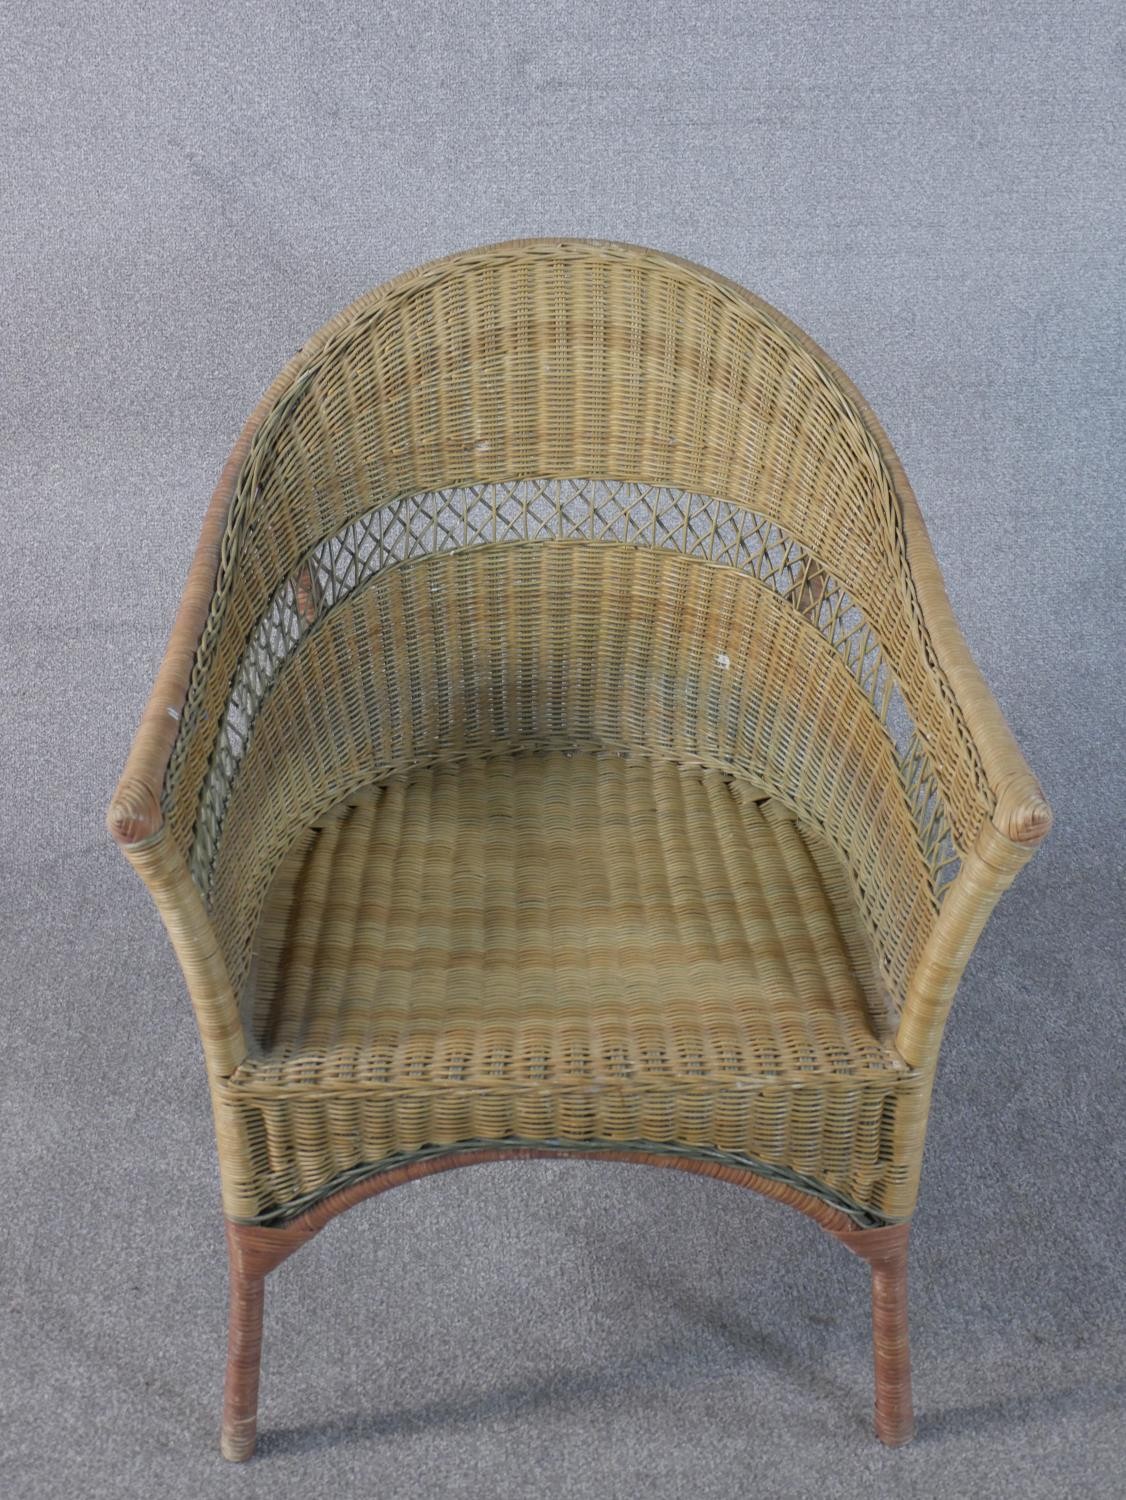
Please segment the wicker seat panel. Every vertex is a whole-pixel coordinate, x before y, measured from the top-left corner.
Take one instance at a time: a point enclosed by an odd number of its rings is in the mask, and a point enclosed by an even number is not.
[[[316,1192],[363,1162],[469,1140],[647,1141],[736,1152],[824,1177],[831,1188],[867,1203],[899,1174],[887,1148],[887,1112],[896,1090],[917,1094],[917,1080],[892,1047],[891,1017],[854,908],[824,846],[810,848],[789,811],[742,780],[641,756],[554,752],[489,758],[424,769],[355,795],[303,834],[279,869],[263,912],[248,1004],[256,1049],[228,1085],[230,1103],[260,1118],[271,1167],[259,1184],[263,1208]],[[310,1111],[328,1113],[329,1129],[309,1131]]]

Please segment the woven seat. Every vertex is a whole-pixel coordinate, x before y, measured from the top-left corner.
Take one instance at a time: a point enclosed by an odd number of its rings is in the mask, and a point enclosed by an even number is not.
[[[166,656],[107,821],[153,895],[176,949],[199,1021],[213,1103],[230,1255],[231,1310],[223,1453],[243,1459],[254,1449],[264,1276],[337,1213],[364,1197],[436,1170],[504,1157],[555,1154],[676,1166],[750,1187],[800,1209],[872,1264],[878,1435],[897,1444],[912,1432],[904,1268],[939,1042],[960,975],[991,909],[1049,829],[1050,812],[956,627],[911,488],[876,418],[834,363],[781,314],[714,273],[639,247],[560,239],[515,242],[449,257],[381,287],[334,319],[295,355],[253,413],[216,490]]]
[[[554,752],[431,768],[353,798],[298,841],[276,878],[262,917],[251,1027],[260,1050],[231,1076],[232,1090],[263,1101],[321,1100],[326,1111],[325,1150],[300,1158],[274,1189],[283,1203],[358,1165],[437,1143],[481,1139],[658,1141],[713,1147],[823,1171],[831,1185],[867,1198],[881,1170],[880,1127],[886,1098],[905,1079],[890,1014],[843,878],[831,868],[823,875],[789,812],[718,773],[644,759]],[[818,1133],[808,1128],[811,1108],[822,1118]]]

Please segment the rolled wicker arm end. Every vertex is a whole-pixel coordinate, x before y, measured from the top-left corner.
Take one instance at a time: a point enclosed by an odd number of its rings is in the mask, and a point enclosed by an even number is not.
[[[1051,809],[1035,777],[1029,772],[1015,776],[1000,789],[993,820],[994,827],[1011,841],[1032,853],[1050,832],[1053,820]]]
[[[159,797],[151,781],[147,779],[122,777],[116,788],[106,813],[106,825],[114,840],[123,848],[146,841],[161,830],[162,820]]]

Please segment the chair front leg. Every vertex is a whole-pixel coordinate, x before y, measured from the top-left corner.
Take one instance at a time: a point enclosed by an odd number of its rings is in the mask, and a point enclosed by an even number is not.
[[[834,1231],[843,1244],[870,1263],[872,1278],[872,1307],[875,1386],[875,1428],[878,1439],[893,1448],[908,1443],[914,1435],[907,1293],[908,1223],[866,1230]]]
[[[225,1458],[236,1463],[249,1459],[255,1451],[263,1323],[265,1280],[269,1273],[318,1231],[302,1223],[283,1228],[269,1228],[226,1221],[229,1268],[229,1302],[228,1347],[220,1450]]]
[[[229,1254],[229,1302],[228,1345],[220,1451],[225,1459],[240,1463],[250,1458],[255,1450],[264,1304],[265,1273],[248,1270],[242,1258],[232,1247]]]

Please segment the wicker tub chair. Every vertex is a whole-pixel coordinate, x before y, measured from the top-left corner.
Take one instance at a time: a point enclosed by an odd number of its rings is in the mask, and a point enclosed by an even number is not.
[[[230,1326],[222,1453],[243,1460],[254,1451],[265,1275],[343,1209],[390,1186],[468,1163],[548,1155],[666,1165],[740,1184],[798,1208],[872,1265],[877,1435],[895,1445],[912,1435],[905,1260],[939,1040],[956,985],[990,910],[1050,827],[1047,805],[958,631],[912,491],[883,431],[851,383],[798,328],[740,287],[688,262],[622,243],[521,241],[459,254],[395,279],[336,317],[292,358],[251,417],[219,480],[159,677],[108,814],[109,828],[153,895],[180,960],[200,1027],[215,1117],[229,1251]]]

